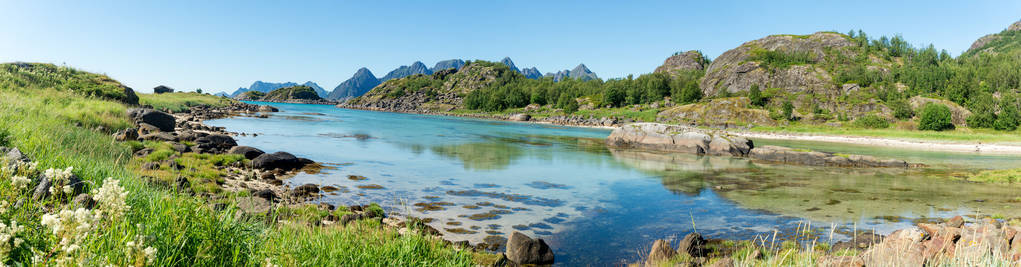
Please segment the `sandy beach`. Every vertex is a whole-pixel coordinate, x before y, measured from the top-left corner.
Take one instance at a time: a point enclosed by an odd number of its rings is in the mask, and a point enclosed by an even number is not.
[[[752,139],[764,139],[806,141],[832,142],[873,146],[903,148],[915,150],[969,153],[988,154],[1011,155],[1021,155],[1021,145],[1000,144],[990,143],[975,143],[925,140],[894,139],[878,137],[856,136],[824,135],[817,135],[786,133],[752,132],[742,131],[731,132],[733,134]]]

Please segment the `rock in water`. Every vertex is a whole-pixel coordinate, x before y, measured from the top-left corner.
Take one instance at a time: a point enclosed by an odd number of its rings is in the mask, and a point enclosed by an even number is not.
[[[627,148],[631,147],[657,150],[681,152],[702,155],[741,156],[747,156],[750,150],[754,147],[752,141],[741,137],[731,135],[721,131],[715,132],[692,127],[652,123],[634,123],[621,126],[615,129],[607,139],[607,144],[614,147]]]
[[[160,111],[152,110],[148,110],[143,112],[139,115],[139,119],[141,123],[145,123],[157,127],[160,131],[167,132],[173,132],[176,123],[175,118],[171,115]]]
[[[554,255],[552,251],[543,239],[533,239],[519,232],[515,231],[505,245],[507,246],[506,255],[509,260],[520,265],[533,264],[541,265],[554,263]]]

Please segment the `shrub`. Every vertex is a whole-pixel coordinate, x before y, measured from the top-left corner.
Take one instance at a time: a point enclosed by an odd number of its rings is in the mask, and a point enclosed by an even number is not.
[[[952,122],[952,115],[949,108],[946,105],[931,103],[925,106],[922,111],[920,116],[920,120],[918,128],[920,130],[940,131],[954,129],[955,127]]]
[[[783,114],[784,118],[790,121],[794,121],[794,116],[793,112],[794,108],[793,104],[789,101],[785,101],[782,105],[781,109],[782,109]]]
[[[895,118],[903,120],[912,118],[915,114],[909,105],[905,100],[901,99],[902,100],[895,100],[888,103],[889,107],[893,110],[894,114],[893,114]]]
[[[862,128],[879,129],[887,128],[891,125],[886,119],[874,114],[870,114],[857,119],[853,123],[854,126]]]
[[[764,97],[761,92],[758,85],[757,84],[753,84],[750,89],[749,92],[749,98],[752,105],[761,107],[765,105],[768,99]]]

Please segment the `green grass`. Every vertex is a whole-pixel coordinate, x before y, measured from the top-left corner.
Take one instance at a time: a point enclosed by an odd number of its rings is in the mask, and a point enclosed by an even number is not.
[[[231,99],[212,95],[202,94],[191,92],[174,92],[176,93],[154,94],[139,94],[139,103],[142,105],[147,105],[159,110],[167,110],[177,112],[186,110],[192,106],[206,105],[212,107],[221,107],[226,106],[236,101]]]
[[[812,125],[795,123],[788,126],[777,126],[773,127],[765,126],[760,126],[754,127],[750,130],[756,132],[769,132],[786,133],[809,134],[851,136],[877,137],[903,139],[911,139],[933,141],[972,142],[995,143],[1021,143],[1021,135],[1016,131],[1008,132],[986,129],[958,128],[954,130],[944,131],[928,131],[908,130],[892,128],[880,129],[870,129],[846,127],[832,127],[824,125]]]
[[[129,107],[109,95],[84,93],[80,89],[62,87],[72,83],[83,88],[120,88],[116,81],[93,78],[102,76],[80,72],[69,68],[57,67],[51,71],[34,71],[32,75],[24,75],[25,70],[5,64],[0,70],[0,146],[17,147],[38,164],[38,171],[17,173],[34,178],[45,169],[73,167],[73,173],[87,183],[86,191],[91,192],[99,187],[105,179],[118,179],[127,192],[126,204],[130,206],[123,217],[104,217],[88,235],[81,235],[81,247],[69,256],[69,265],[143,265],[144,261],[128,261],[127,256],[139,253],[126,248],[127,241],[142,241],[144,246],[156,249],[154,266],[262,266],[267,258],[278,259],[280,263],[312,264],[335,266],[342,262],[370,264],[385,263],[403,265],[422,263],[452,266],[470,266],[480,254],[457,251],[432,238],[417,236],[400,236],[380,227],[306,228],[266,223],[265,218],[242,216],[233,205],[233,198],[244,194],[226,195],[217,201],[229,204],[225,210],[213,210],[210,199],[177,192],[143,178],[138,167],[142,160],[164,160],[175,154],[177,163],[197,168],[179,173],[193,179],[223,179],[214,166],[230,164],[243,160],[238,156],[167,152],[145,159],[133,159],[132,152],[145,146],[167,151],[167,144],[152,142],[115,142],[110,133],[131,126],[125,111]],[[0,265],[31,264],[33,255],[40,256],[46,265],[54,265],[57,255],[58,239],[41,221],[44,214],[74,208],[69,204],[71,196],[60,196],[38,201],[32,200],[30,189],[37,180],[24,189],[14,187],[10,171],[0,171],[0,223],[16,222],[25,229],[14,236],[26,241],[6,255],[0,255]],[[174,109],[203,102],[194,99],[212,99],[208,96],[184,93],[145,96],[147,102]],[[12,200],[24,200],[16,207]]]
[[[970,181],[992,183],[1016,183],[1021,182],[1021,169],[1003,169],[1001,170],[988,170],[970,174],[971,175],[967,175],[966,180]]]
[[[261,245],[263,249],[254,257],[282,266],[475,266],[475,257],[467,251],[456,251],[446,245],[421,235],[408,235],[402,236],[394,230],[381,228],[378,221],[366,220],[357,222],[344,227],[329,227],[323,228],[300,225],[281,225],[267,235]]]

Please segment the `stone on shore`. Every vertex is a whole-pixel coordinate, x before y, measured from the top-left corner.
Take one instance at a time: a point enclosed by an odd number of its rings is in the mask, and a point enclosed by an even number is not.
[[[707,242],[700,234],[696,233],[691,233],[686,235],[678,245],[677,253],[689,255],[693,257],[702,257],[707,256],[708,252],[705,246]]]
[[[252,160],[253,167],[258,169],[269,170],[275,169],[290,170],[302,168],[305,164],[305,161],[303,161],[291,154],[286,152],[277,152],[269,154],[263,154]]]
[[[661,262],[667,261],[675,255],[675,251],[666,240],[659,239],[655,241],[649,254],[646,260],[647,265],[654,265]]]
[[[514,121],[529,121],[531,118],[532,117],[528,114],[515,114],[511,116],[510,115],[510,119]]]
[[[229,150],[228,154],[237,154],[244,155],[246,159],[252,160],[261,155],[266,153],[259,149],[253,147],[247,146],[235,146]]]
[[[235,140],[229,136],[221,134],[213,134],[206,136],[202,137],[195,140],[196,146],[200,152],[207,153],[221,154],[238,145]]]
[[[152,125],[156,127],[161,131],[166,132],[170,132],[174,131],[175,123],[176,125],[175,119],[173,116],[164,112],[153,110],[146,110],[139,115],[138,120],[142,123],[146,123]]]
[[[530,264],[541,265],[554,263],[554,255],[552,251],[543,239],[533,239],[522,233],[515,231],[508,240],[506,244],[506,256],[508,260],[520,265],[526,265]]]
[[[746,156],[754,147],[752,141],[741,137],[731,135],[723,131],[715,131],[705,130],[693,127],[652,123],[634,123],[615,128],[606,141],[609,146],[625,148],[637,148],[688,153],[700,155],[735,156]]]

